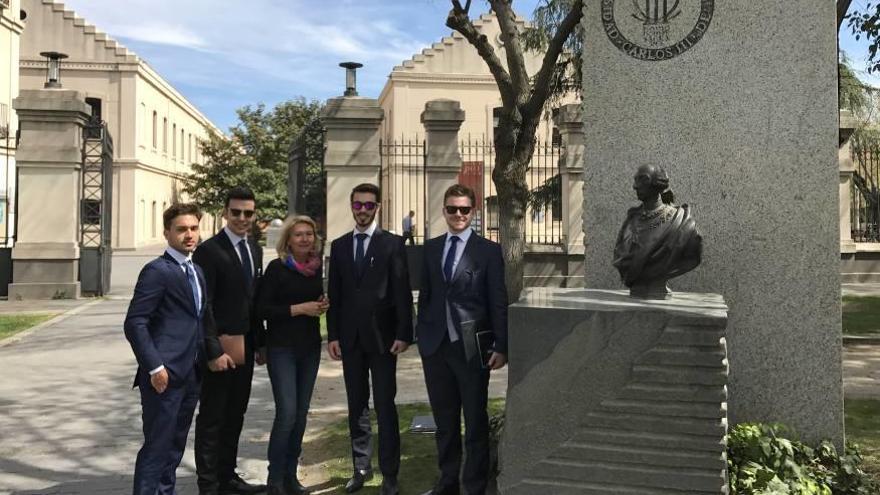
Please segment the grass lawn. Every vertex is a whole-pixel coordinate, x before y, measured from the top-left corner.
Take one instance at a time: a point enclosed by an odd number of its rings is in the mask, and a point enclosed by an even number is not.
[[[864,459],[863,469],[872,475],[874,479],[880,481],[880,400],[874,399],[845,399],[845,415],[846,437],[847,441],[858,444]]]
[[[854,296],[848,295],[843,297],[842,324],[843,334],[850,335],[880,334],[880,297],[876,296]]]
[[[409,433],[408,429],[414,416],[431,414],[429,404],[398,405],[399,424],[401,435],[401,463],[399,479],[402,493],[422,493],[432,488],[438,474],[436,463],[436,448],[433,435]],[[329,480],[327,487],[336,487],[332,494],[345,494],[344,485],[352,474],[350,451],[350,444],[347,420],[342,420],[327,428],[311,441],[303,446],[306,462],[320,464]],[[359,493],[366,495],[378,495],[382,477],[378,473],[378,452],[374,452],[373,467],[377,475]],[[490,417],[502,411],[504,407],[504,399],[491,399],[489,406]],[[374,441],[378,438],[374,415],[373,420]]]
[[[55,314],[24,314],[22,315],[0,315],[0,340],[4,339],[34,326],[56,316]]]

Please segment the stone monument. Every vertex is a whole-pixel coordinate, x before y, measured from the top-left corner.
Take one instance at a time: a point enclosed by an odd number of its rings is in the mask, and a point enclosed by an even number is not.
[[[556,495],[603,493],[727,493],[726,454],[727,408],[726,307],[718,294],[670,293],[665,282],[698,266],[703,244],[686,205],[673,206],[668,177],[661,166],[647,165],[638,168],[632,185],[642,203],[628,211],[614,251],[614,264],[630,291],[528,288],[522,299],[510,308],[509,369],[505,429],[501,449],[500,491],[506,495],[549,493]]]
[[[730,307],[728,345],[731,362],[729,399],[731,423],[755,421],[787,423],[808,443],[831,438],[839,448],[843,441],[843,404],[841,358],[839,190],[836,14],[833,2],[810,0],[787,2],[784,9],[751,2],[603,0],[585,3],[583,26],[584,39],[583,96],[585,145],[584,176],[585,287],[599,289],[623,289],[618,272],[608,262],[622,218],[620,208],[631,201],[631,193],[618,186],[631,178],[629,164],[662,163],[698,219],[706,250],[700,268],[675,280],[675,290],[720,293]]]

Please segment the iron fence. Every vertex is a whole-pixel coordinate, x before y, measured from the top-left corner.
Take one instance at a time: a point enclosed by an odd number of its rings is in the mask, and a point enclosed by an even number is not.
[[[562,243],[562,219],[561,186],[558,163],[563,148],[559,143],[537,141],[526,175],[526,183],[530,193],[525,220],[525,240],[527,244],[557,245]],[[487,238],[498,241],[500,226],[500,208],[497,192],[492,177],[495,164],[495,147],[493,142],[482,137],[469,137],[460,143],[462,159],[462,169],[459,175],[459,182],[472,188],[476,192],[478,206],[473,225],[475,229]]]
[[[852,136],[852,156],[855,168],[851,188],[851,229],[852,237],[855,242],[880,242],[880,191],[878,181],[880,177],[880,145],[872,140],[865,139],[859,136]]]
[[[424,141],[417,137],[413,139],[380,143],[381,166],[382,212],[381,226],[385,229],[400,233],[402,229],[402,220],[411,210],[415,212],[415,241],[418,245],[424,242],[426,193],[425,156],[426,150]],[[561,186],[558,163],[562,150],[561,144],[549,142],[537,142],[526,176],[526,181],[530,194],[525,223],[525,242],[531,244],[557,245],[562,243],[562,219]],[[500,208],[496,189],[492,177],[495,161],[495,144],[484,137],[469,137],[458,143],[462,161],[458,176],[458,182],[475,190],[476,206],[472,227],[484,237],[498,241],[500,226]]]
[[[381,225],[383,229],[402,234],[404,216],[408,216],[409,211],[415,211],[413,223],[414,233],[413,237],[415,244],[421,244],[425,241],[426,224],[426,207],[425,141],[417,136],[412,139],[403,138],[399,141],[380,141],[380,152],[381,170],[380,184],[382,195]]]

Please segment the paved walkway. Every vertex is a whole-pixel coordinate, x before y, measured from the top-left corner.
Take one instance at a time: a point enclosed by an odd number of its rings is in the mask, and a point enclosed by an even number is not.
[[[68,312],[16,340],[0,343],[0,453],[0,495],[73,494],[129,494],[133,461],[142,439],[138,393],[130,386],[136,363],[120,329],[133,283],[142,264],[162,249],[119,254],[114,260],[114,286],[109,299],[97,300],[34,302],[14,301],[0,302],[0,312]],[[265,479],[266,470],[265,454],[274,410],[266,370],[261,367],[256,370],[251,403],[242,435],[240,467],[250,479]],[[325,352],[314,397],[306,440],[313,438],[322,427],[345,417],[345,398],[340,365],[327,359]],[[880,346],[858,345],[847,347],[844,354],[845,389],[848,396],[880,398]],[[407,352],[399,363],[399,403],[427,401],[417,349]],[[179,495],[196,495],[191,429],[190,444],[179,472]],[[304,454],[305,483],[312,486],[325,482],[307,450]],[[491,396],[503,396],[506,385],[506,373],[498,373],[491,382]],[[880,294],[880,287],[844,287],[845,293]]]
[[[139,396],[130,386],[136,364],[129,346],[122,334],[121,326],[128,303],[124,296],[80,304],[79,312],[36,330],[19,341],[0,347],[0,418],[0,494],[122,494],[130,492],[133,462],[142,439]],[[242,437],[240,466],[249,478],[264,479],[266,472],[265,456],[274,409],[265,367],[259,367],[255,374],[253,393]],[[327,359],[324,353],[310,415],[309,435],[314,435],[325,425],[345,417],[345,399],[341,365]],[[399,402],[426,402],[427,398],[417,350],[412,348],[400,361],[398,374]],[[179,473],[180,495],[196,495],[191,429],[189,445]],[[326,481],[317,478],[318,469],[311,467],[307,450],[304,454],[305,484],[312,485]],[[492,378],[492,396],[502,396],[506,387],[506,372]]]

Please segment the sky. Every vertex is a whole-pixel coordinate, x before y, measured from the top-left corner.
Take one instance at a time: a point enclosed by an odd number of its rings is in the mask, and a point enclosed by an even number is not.
[[[252,0],[246,2],[227,0],[65,0],[65,5],[134,52],[156,70],[220,128],[225,131],[237,121],[235,109],[262,102],[268,105],[298,97],[321,100],[341,95],[345,88],[344,70],[337,65],[345,61],[356,61],[365,65],[357,71],[359,95],[377,97],[393,67],[451,33],[444,23],[451,3],[447,0]],[[530,14],[539,0],[515,0],[518,11]],[[475,0],[470,11],[479,13],[488,10],[488,2]]]
[[[344,69],[338,67],[338,62],[353,61],[365,64],[358,72],[358,92],[363,96],[378,96],[392,68],[452,32],[444,24],[450,5],[448,0],[251,0],[247,2],[228,0],[65,0],[67,6],[133,51],[146,61],[224,131],[237,122],[235,109],[260,102],[270,105],[297,97],[322,100],[341,95],[344,90]],[[840,34],[840,46],[849,56],[858,74],[873,86],[880,86],[880,77],[866,74],[867,42],[855,41],[845,25]],[[514,0],[514,8],[528,18],[540,0]],[[474,0],[471,11],[476,13],[488,11],[487,1]],[[853,0],[853,8],[864,7],[865,0]]]

